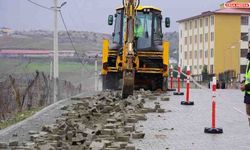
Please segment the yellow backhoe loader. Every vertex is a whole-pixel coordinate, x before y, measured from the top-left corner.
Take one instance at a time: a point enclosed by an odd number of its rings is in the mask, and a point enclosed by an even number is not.
[[[123,0],[123,6],[116,9],[116,15],[109,15],[108,20],[108,25],[113,25],[114,19],[115,18],[113,37],[113,41],[103,40],[102,63],[103,90],[108,89],[115,90],[122,89],[122,97],[125,98],[133,94],[134,89],[138,89],[142,88],[152,90],[161,89],[166,91],[167,85],[169,59],[169,42],[163,42],[162,23],[162,17],[161,10],[158,8],[150,6],[140,6],[140,0]],[[170,19],[165,17],[165,27],[170,27]]]

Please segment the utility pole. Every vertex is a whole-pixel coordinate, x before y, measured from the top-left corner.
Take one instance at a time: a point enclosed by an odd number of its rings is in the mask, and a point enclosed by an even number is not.
[[[58,100],[59,95],[57,94],[59,93],[58,90],[59,81],[58,78],[59,78],[58,63],[59,59],[58,58],[58,0],[54,0],[54,57],[53,66],[54,64],[53,71],[54,69],[53,74],[54,86],[53,103],[57,102]]]

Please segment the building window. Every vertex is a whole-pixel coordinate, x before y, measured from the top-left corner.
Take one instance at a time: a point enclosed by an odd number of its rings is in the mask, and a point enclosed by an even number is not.
[[[194,69],[197,69],[197,66],[195,64]]]
[[[197,51],[197,50],[195,50],[195,59],[197,59],[197,54],[198,56]]]
[[[191,31],[192,27],[192,21],[190,21],[190,28],[189,28]]]
[[[192,43],[192,37],[191,35],[189,39],[190,43],[191,45]]]
[[[203,19],[201,17],[200,22],[200,27],[204,26],[203,25]]]
[[[210,20],[211,18],[211,24],[213,27],[214,23],[214,16],[211,16]]]
[[[213,74],[213,65],[210,65],[210,73]]]
[[[203,35],[201,33],[200,35],[200,43],[202,43],[203,39]]]
[[[244,41],[248,41],[248,33],[241,33],[241,40]]]
[[[205,26],[208,26],[208,18],[209,17],[205,18]]]
[[[241,49],[241,57],[246,58],[248,53],[248,49]]]
[[[240,68],[240,72],[241,74],[245,74],[246,70],[247,65],[246,67],[246,65],[241,65]]]
[[[180,45],[180,51],[182,54],[182,45]]]
[[[182,65],[182,59],[180,59],[180,65]]]
[[[187,22],[185,22],[185,30],[187,30]]]
[[[188,58],[192,59],[192,51],[190,51],[190,57]]]
[[[249,23],[249,17],[247,16],[241,16],[241,25],[248,25]]]
[[[203,55],[203,51],[201,50],[200,50],[200,57],[201,59]]]
[[[202,65],[200,65],[199,68],[202,69]]]
[[[185,45],[187,45],[187,37],[185,37]]]
[[[206,33],[205,36],[205,42],[208,42],[208,33]]]
[[[206,49],[205,54],[205,58],[209,57],[208,56],[208,51]]]
[[[182,38],[182,30],[180,30],[180,38]]]
[[[195,20],[195,27],[196,29],[198,25],[198,21],[196,20]]]
[[[211,58],[215,57],[214,56],[214,49],[212,47],[210,54],[211,52]]]
[[[214,39],[214,32],[211,32],[211,40],[213,43]]]
[[[195,43],[197,43],[197,35],[195,35]]]
[[[185,51],[185,53],[184,58],[187,59],[187,51]]]

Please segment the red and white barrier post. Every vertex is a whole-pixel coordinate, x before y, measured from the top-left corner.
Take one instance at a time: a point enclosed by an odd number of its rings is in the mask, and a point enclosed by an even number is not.
[[[177,92],[174,92],[174,95],[184,95],[184,93],[182,92],[180,92],[180,82],[181,68],[179,63],[178,67],[178,71],[177,80]]]
[[[173,72],[173,67],[171,64],[170,69],[170,89],[169,87],[168,91],[175,91],[177,90],[173,88],[173,79],[174,81]]]
[[[215,134],[219,134],[223,133],[223,129],[221,128],[216,128],[216,99],[215,101],[216,95],[216,77],[213,77],[212,88],[213,93],[212,98],[212,126],[211,128],[207,128],[207,126],[204,130],[205,133]]]
[[[190,77],[191,71],[190,70],[190,66],[187,66],[187,74],[186,89],[186,101],[182,101],[181,104],[182,105],[194,105],[194,102],[192,101],[190,101]]]

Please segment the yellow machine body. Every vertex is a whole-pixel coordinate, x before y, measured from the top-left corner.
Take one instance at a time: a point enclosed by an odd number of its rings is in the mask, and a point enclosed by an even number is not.
[[[166,90],[167,86],[167,82],[169,61],[169,53],[170,43],[161,39],[158,43],[161,43],[155,49],[153,45],[152,47],[145,49],[137,49],[133,57],[133,62],[135,74],[135,80],[134,82],[136,90],[141,88],[153,90],[159,89]],[[101,72],[103,76],[104,83],[104,89],[117,89],[121,88],[119,85],[120,81],[123,77],[122,72],[128,68],[127,56],[128,54],[128,46],[121,40],[122,43],[120,47],[115,49],[111,48],[112,42],[105,39],[103,40],[102,61],[103,66]],[[150,6],[137,6],[137,12],[143,12],[142,15],[146,12],[146,18],[147,14],[151,14],[152,17],[154,12],[158,15],[160,19],[159,24],[161,24],[161,9]],[[124,7],[120,7],[116,9],[118,13],[123,11]],[[127,34],[124,34],[120,37],[126,39]],[[162,30],[160,25],[158,25],[160,29],[162,36],[161,38],[163,38]],[[152,30],[153,30],[153,27],[148,27]],[[146,23],[147,26],[150,23]],[[152,35],[154,34],[152,31]]]

